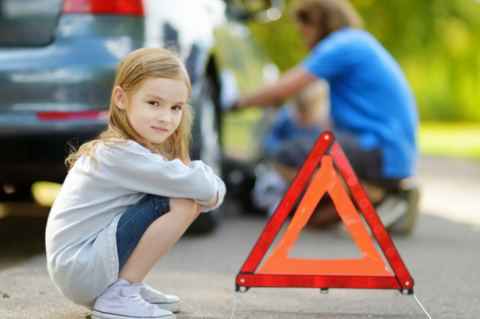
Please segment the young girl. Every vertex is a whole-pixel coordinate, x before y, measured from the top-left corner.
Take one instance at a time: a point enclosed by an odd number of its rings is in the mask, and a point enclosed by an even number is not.
[[[92,318],[176,318],[172,313],[180,310],[181,302],[178,297],[160,293],[145,284],[144,278],[156,263],[180,237],[201,211],[215,210],[222,202],[225,194],[225,184],[201,161],[190,162],[188,150],[193,116],[193,111],[187,101],[191,91],[188,74],[182,62],[177,55],[167,50],[150,48],[136,50],[127,55],[118,67],[111,100],[108,129],[102,133],[98,139],[82,145],[78,151],[67,158],[70,170],[50,213],[46,233],[47,267],[53,282],[66,297],[76,303],[93,309]]]

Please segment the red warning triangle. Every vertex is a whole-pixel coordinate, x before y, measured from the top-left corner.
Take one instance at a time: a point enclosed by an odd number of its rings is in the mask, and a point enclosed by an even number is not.
[[[413,281],[390,238],[338,143],[331,132],[325,132],[320,137],[253,249],[236,279],[237,287],[300,287],[323,288],[370,288],[393,289],[413,289]],[[320,200],[327,191],[330,196],[341,218],[364,257],[364,258],[332,260],[293,258],[288,258],[288,254]],[[257,269],[274,239],[312,175],[314,176],[303,197],[284,235],[278,244],[259,269]],[[375,247],[372,239],[356,208],[355,203],[360,210],[392,269],[393,273],[389,271],[380,254]],[[346,185],[344,185],[333,165],[335,164]],[[344,187],[348,188],[353,197],[353,202]],[[321,161],[320,169],[315,171]]]

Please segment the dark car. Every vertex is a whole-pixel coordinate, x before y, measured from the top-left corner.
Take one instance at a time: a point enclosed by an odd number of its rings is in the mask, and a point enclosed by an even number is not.
[[[107,125],[108,107],[117,64],[126,54],[138,48],[174,46],[185,61],[192,81],[192,98],[196,112],[192,159],[201,159],[222,175],[221,111],[230,105],[240,92],[257,87],[276,74],[276,68],[250,38],[250,31],[240,20],[253,15],[238,1],[202,0],[0,0],[0,183],[5,191],[0,191],[0,202],[31,201],[30,189],[33,182],[41,180],[62,183],[68,171],[63,163],[68,151],[67,144],[78,145],[95,137]],[[207,213],[201,215],[191,228],[202,231],[210,229],[214,226],[214,214]],[[257,16],[269,17],[262,11]]]

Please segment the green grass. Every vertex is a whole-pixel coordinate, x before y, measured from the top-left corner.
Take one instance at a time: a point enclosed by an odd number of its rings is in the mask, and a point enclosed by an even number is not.
[[[420,124],[419,145],[421,154],[429,156],[438,156],[460,158],[467,158],[480,159],[480,123],[434,123],[429,122]]]

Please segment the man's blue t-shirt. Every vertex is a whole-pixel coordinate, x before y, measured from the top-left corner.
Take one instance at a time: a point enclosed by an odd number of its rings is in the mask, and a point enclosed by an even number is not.
[[[385,178],[398,179],[407,177],[412,175],[415,169],[417,159],[416,132],[418,125],[418,116],[415,99],[405,76],[399,65],[394,59],[368,31],[357,29],[345,28],[332,33],[318,43],[308,56],[299,64],[314,76],[327,80],[330,84],[331,108],[331,116],[334,123],[335,129],[353,133],[357,136],[361,147],[365,152],[378,148],[382,150],[382,173]]]

